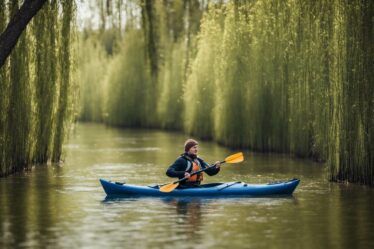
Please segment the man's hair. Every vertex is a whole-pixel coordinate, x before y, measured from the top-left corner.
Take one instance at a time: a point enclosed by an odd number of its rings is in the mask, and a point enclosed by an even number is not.
[[[190,149],[192,147],[199,144],[198,143],[196,140],[189,138],[191,139],[187,139],[184,144],[185,153],[186,151],[187,153]]]

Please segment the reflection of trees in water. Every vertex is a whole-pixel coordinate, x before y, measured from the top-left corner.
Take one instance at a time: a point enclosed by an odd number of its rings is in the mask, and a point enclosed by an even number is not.
[[[176,198],[174,199],[166,199],[165,202],[170,205],[176,208],[177,219],[176,220],[177,226],[178,228],[177,233],[186,235],[188,238],[192,239],[200,238],[200,232],[203,220],[202,211],[202,206],[203,204],[201,199],[187,199],[183,198],[183,199]]]
[[[33,248],[42,248],[53,241],[57,241],[61,235],[58,231],[53,229],[62,219],[66,221],[67,217],[61,214],[61,208],[71,214],[71,211],[66,203],[59,202],[56,192],[48,190],[48,186],[63,186],[64,182],[64,177],[54,177],[62,170],[60,166],[50,167],[47,168],[40,165],[33,170],[33,174],[26,177],[21,175],[13,178],[9,178],[0,185],[0,198],[0,224],[6,224],[0,227],[0,248],[16,248],[32,245]],[[41,236],[33,236],[37,234]]]

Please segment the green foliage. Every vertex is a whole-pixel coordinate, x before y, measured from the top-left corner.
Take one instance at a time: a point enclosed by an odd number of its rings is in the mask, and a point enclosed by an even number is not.
[[[62,146],[67,134],[67,128],[71,121],[73,110],[73,105],[74,93],[72,87],[72,76],[71,72],[72,68],[71,57],[72,31],[72,21],[74,17],[74,2],[71,0],[61,0],[62,9],[61,28],[61,41],[59,52],[59,59],[60,65],[59,70],[60,76],[59,87],[59,96],[56,115],[55,131],[53,140],[52,161],[55,162],[60,162],[62,155]]]
[[[185,51],[184,42],[179,42],[170,46],[171,53],[169,53],[164,66],[161,71],[158,103],[158,115],[161,128],[172,129],[182,129],[183,125],[183,110],[184,104],[182,95],[183,89],[183,79],[185,56],[184,49]]]
[[[373,25],[374,5],[372,1],[341,2],[335,7],[336,15],[332,20],[333,38],[331,49],[334,56],[330,61],[330,79],[331,83],[329,87],[331,95],[332,112],[328,138],[328,163],[330,167],[330,180],[358,182],[374,185],[373,156],[373,145],[374,113],[373,108],[374,100],[373,77],[373,66],[372,59],[374,55],[374,29]]]
[[[192,63],[191,68],[191,72],[188,76],[184,92],[185,113],[184,118],[184,128],[188,133],[205,138],[212,138],[214,129],[214,113],[212,110],[216,103],[221,103],[221,96],[215,97],[216,93],[215,81],[216,65],[217,63],[215,58],[219,53],[219,44],[216,42],[222,39],[222,29],[219,21],[222,17],[222,13],[220,9],[210,11],[204,17],[204,23],[202,23],[201,32],[199,35],[197,45],[197,54]]]
[[[140,15],[128,15],[127,26],[124,39],[108,65],[108,76],[92,85],[102,93],[96,92],[85,100],[82,115],[86,120],[100,120],[100,114],[91,115],[88,102],[98,102],[97,109],[109,124],[128,126],[157,127],[182,130],[198,137],[212,139],[230,147],[245,147],[256,151],[288,153],[327,162],[330,170],[330,179],[374,184],[373,154],[374,138],[374,97],[373,76],[374,70],[372,60],[374,54],[373,1],[365,0],[344,1],[340,0],[296,1],[292,0],[258,1],[231,1],[211,4],[206,7],[202,1],[143,1],[128,4]],[[82,66],[83,74],[90,75],[90,71],[101,72],[96,63],[88,69]],[[102,53],[88,47],[84,54],[93,54],[93,58],[100,58]],[[85,94],[91,95],[91,87],[83,87]],[[107,99],[105,107],[101,107],[103,97]],[[92,80],[84,80],[86,86]]]
[[[369,62],[373,55],[373,7],[371,1],[354,1],[349,3],[341,1],[330,2],[321,0],[315,3],[288,1],[275,1],[269,2],[257,1],[249,3],[229,3],[222,7],[225,16],[222,39],[214,39],[219,50],[217,56],[193,68],[188,80],[197,79],[198,85],[186,85],[186,110],[192,97],[192,88],[200,90],[210,85],[203,80],[211,69],[201,69],[207,65],[214,65],[215,78],[208,81],[216,83],[216,102],[206,101],[191,106],[187,113],[192,115],[201,111],[201,105],[209,110],[214,109],[214,119],[215,131],[212,139],[233,147],[247,147],[259,151],[271,151],[293,153],[302,156],[312,156],[321,160],[327,160],[330,170],[330,178],[334,180],[344,180],[373,184],[372,132],[374,115],[371,108],[374,99],[372,81],[373,64]],[[199,54],[206,50],[200,45],[211,41],[213,32],[205,32],[203,28],[200,34],[198,53],[194,63],[200,60]],[[216,29],[208,15],[204,15],[202,27],[206,24],[212,31]],[[217,12],[216,8],[210,8],[207,12]],[[197,128],[196,123],[186,126]],[[209,131],[198,136],[209,135]],[[193,132],[189,127],[188,132]]]
[[[51,148],[50,148],[53,132],[53,117],[57,96],[56,90],[58,73],[57,68],[57,52],[56,47],[58,43],[58,33],[54,32],[48,32],[51,30],[58,30],[58,24],[57,20],[58,14],[58,5],[57,1],[51,1],[51,3],[44,6],[44,7],[35,18],[33,28],[35,39],[37,41],[35,51],[35,86],[36,122],[35,126],[36,132],[34,159],[33,162],[46,163],[50,156]]]
[[[108,116],[105,120],[110,124],[120,126],[130,126],[134,127],[139,126],[146,125],[147,121],[146,111],[146,107],[150,105],[152,92],[147,91],[150,87],[150,76],[145,63],[144,44],[143,34],[141,30],[131,30],[126,33],[122,47],[121,53],[113,60],[108,75],[108,85],[107,112]]]
[[[72,59],[70,55],[71,43],[70,38],[72,34],[70,29],[74,19],[74,0],[49,0],[30,23],[20,38],[10,57],[0,71],[0,177],[17,171],[21,171],[29,167],[31,162],[36,163],[46,163],[50,158],[58,162],[62,152],[61,148],[66,128],[70,121],[72,100],[74,95],[71,89],[72,82],[70,73]],[[4,29],[10,16],[18,9],[18,1],[2,1],[0,3],[0,31]]]
[[[84,121],[91,121],[100,122],[104,120],[104,105],[105,103],[104,94],[106,90],[105,85],[106,70],[108,69],[110,58],[106,53],[106,51],[97,39],[96,36],[91,35],[86,38],[81,38],[77,40],[78,60],[78,66],[79,64],[77,80],[79,82],[80,96],[79,100],[80,104],[79,120]]]
[[[116,28],[112,28],[103,30],[95,30],[90,27],[85,27],[83,31],[79,32],[79,36],[77,42],[74,44],[75,48],[78,52],[78,58],[77,79],[80,91],[78,120],[83,121],[103,122],[105,117],[107,114],[105,110],[105,97],[107,93],[106,83],[108,69],[113,59],[117,56],[121,49],[119,45],[122,41],[121,34]]]
[[[129,2],[127,6],[142,14],[142,18],[128,14],[127,24],[122,42],[117,40],[117,52],[111,57],[107,57],[107,63],[101,63],[101,69],[98,69],[99,63],[94,65],[88,64],[83,58],[79,71],[81,87],[82,105],[80,119],[87,121],[98,121],[103,117],[106,122],[114,125],[129,126],[160,127],[171,129],[181,129],[183,125],[183,87],[186,77],[186,73],[189,67],[189,60],[193,58],[193,52],[194,36],[198,30],[196,26],[201,12],[199,2],[195,0],[186,2],[180,1],[143,1],[139,6],[137,2]],[[101,60],[101,53],[102,47],[98,45],[93,49],[82,50],[81,57],[94,61]],[[99,35],[92,30],[86,30],[84,34],[84,43],[91,42],[97,44],[108,30],[101,30]],[[94,78],[98,81],[93,83],[86,79],[85,75]],[[95,115],[90,112],[94,109],[102,113]],[[105,107],[100,106],[101,99],[105,99]],[[191,25],[186,25],[186,20],[192,20]],[[102,71],[108,71],[104,79]]]
[[[7,95],[9,82],[8,73],[8,66],[7,62],[0,70],[0,173],[5,172],[7,167],[5,161],[6,151],[5,153],[6,144],[5,146],[6,118],[7,102],[8,98]],[[5,0],[0,0],[0,33],[5,29],[7,20],[7,16],[6,9]]]
[[[246,131],[246,93],[249,79],[249,75],[251,68],[249,64],[250,54],[249,46],[251,41],[248,30],[245,25],[245,20],[246,16],[241,13],[238,6],[229,3],[225,8],[225,16],[223,34],[223,39],[215,39],[220,42],[220,46],[217,63],[214,64],[217,70],[215,75],[216,89],[216,105],[207,108],[214,108],[215,122],[215,129],[214,138],[221,143],[228,145],[241,147],[245,145],[247,137],[244,135]]]
[[[5,112],[6,118],[5,125],[5,166],[7,171],[11,166],[13,171],[18,171],[27,166],[30,160],[30,122],[31,107],[30,90],[30,83],[28,80],[30,76],[28,68],[30,57],[27,48],[28,38],[27,33],[23,33],[20,38],[13,53],[11,55],[9,59],[9,80],[10,84],[8,92],[9,96],[9,107]],[[9,6],[9,13],[11,17],[18,9],[18,1],[12,1]]]

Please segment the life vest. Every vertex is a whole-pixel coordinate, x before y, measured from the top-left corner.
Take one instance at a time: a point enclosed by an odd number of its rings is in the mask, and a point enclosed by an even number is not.
[[[188,172],[191,174],[201,169],[203,169],[202,168],[198,159],[193,160],[190,158],[186,158],[187,160],[187,165],[186,172]],[[201,183],[199,182],[203,181],[203,172],[201,172],[199,173],[194,175],[187,179],[186,182],[196,182]]]

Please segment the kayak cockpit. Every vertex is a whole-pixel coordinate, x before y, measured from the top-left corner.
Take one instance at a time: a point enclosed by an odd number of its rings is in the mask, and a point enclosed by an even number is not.
[[[226,183],[210,183],[206,184],[203,184],[195,186],[189,186],[183,187],[183,185],[182,185],[177,189],[185,189],[192,188],[194,189],[205,188],[203,189],[207,188],[216,187],[218,186],[228,184]],[[165,185],[161,184],[159,185],[149,185],[148,187],[155,189],[159,189],[161,187]]]

